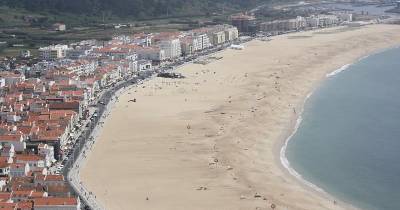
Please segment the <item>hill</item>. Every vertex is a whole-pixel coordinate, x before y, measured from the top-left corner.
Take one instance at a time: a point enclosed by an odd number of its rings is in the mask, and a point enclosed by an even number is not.
[[[127,17],[139,19],[147,19],[154,18],[183,16],[194,15],[206,15],[226,9],[244,9],[253,7],[259,3],[269,1],[267,0],[0,0],[0,6],[6,6],[15,9],[24,9],[33,12],[47,12],[55,14],[60,13],[83,14],[89,16],[108,16]]]

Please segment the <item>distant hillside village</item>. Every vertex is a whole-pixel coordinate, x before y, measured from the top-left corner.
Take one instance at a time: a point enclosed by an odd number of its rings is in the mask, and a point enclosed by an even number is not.
[[[81,201],[71,189],[62,174],[64,165],[77,145],[79,134],[86,128],[86,124],[96,115],[95,107],[100,103],[99,99],[105,91],[119,83],[149,71],[194,60],[200,55],[241,43],[239,33],[246,34],[259,31],[272,35],[283,32],[303,30],[309,28],[328,27],[352,21],[352,14],[339,13],[338,14],[301,17],[295,19],[256,23],[253,16],[242,14],[232,16],[232,25],[218,25],[182,32],[141,33],[114,37],[111,41],[104,42],[93,40],[88,40],[66,45],[60,44],[39,48],[40,61],[31,65],[16,62],[12,59],[3,61],[0,67],[0,111],[0,208],[15,209],[81,209]],[[29,52],[24,51],[21,57],[30,57]],[[65,26],[57,26],[57,30],[65,30]]]

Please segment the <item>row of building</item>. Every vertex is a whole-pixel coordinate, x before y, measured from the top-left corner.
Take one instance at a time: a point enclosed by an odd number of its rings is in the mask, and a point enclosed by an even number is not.
[[[242,14],[231,16],[232,24],[238,28],[240,32],[246,33],[267,32],[272,33],[301,30],[309,28],[318,28],[329,27],[340,24],[345,22],[349,22],[353,21],[353,16],[351,13],[341,12],[334,12],[336,13],[321,15],[313,15],[306,17],[299,16],[293,19],[277,20],[264,22],[260,22],[256,20],[254,16],[246,15]]]
[[[218,25],[210,27],[202,28],[186,32],[168,32],[144,34],[144,33],[131,36],[123,36],[115,37],[110,44],[108,42],[106,47],[96,45],[93,41],[87,41],[87,43],[78,45],[55,45],[39,48],[40,58],[44,60],[53,60],[65,58],[74,59],[92,57],[96,58],[104,54],[108,54],[108,56],[123,56],[127,53],[136,53],[140,59],[144,59],[161,62],[163,61],[176,59],[182,56],[189,56],[214,46],[218,46],[228,42],[232,42],[238,38],[239,33],[237,28],[229,25]]]
[[[337,25],[344,22],[352,22],[352,14],[340,13],[341,14],[329,15],[314,15],[307,17],[303,17],[299,16],[294,19],[282,20],[278,20],[260,23],[259,26],[260,31],[267,32],[274,32],[293,31],[302,30],[308,28],[318,28],[329,27]]]

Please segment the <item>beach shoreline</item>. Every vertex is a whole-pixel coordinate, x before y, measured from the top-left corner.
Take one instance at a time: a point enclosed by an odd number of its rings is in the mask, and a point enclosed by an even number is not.
[[[305,178],[293,168],[291,167],[290,162],[286,157],[286,153],[287,147],[292,138],[296,133],[302,122],[305,106],[308,101],[318,89],[329,77],[334,76],[339,73],[346,70],[352,63],[350,64],[346,64],[339,68],[327,74],[325,78],[320,80],[318,84],[314,86],[312,90],[305,96],[303,101],[296,107],[300,107],[301,111],[297,115],[293,117],[291,125],[283,135],[280,142],[277,142],[277,145],[275,151],[279,157],[279,163],[284,171],[286,171],[288,176],[290,176],[297,180],[300,185],[309,190],[319,194],[329,200],[335,201],[339,205],[349,209],[360,209],[350,203],[341,200],[332,195],[331,194]],[[366,55],[362,57],[367,57]],[[356,63],[359,59],[355,61]]]
[[[392,49],[399,48],[400,46],[399,44],[376,50],[366,55],[362,55],[353,62],[344,65],[339,68],[327,73],[325,78],[321,79],[305,97],[303,101],[296,107],[300,107],[301,109],[297,116],[293,117],[292,124],[288,129],[283,136],[281,142],[278,142],[275,151],[277,151],[282,169],[287,171],[288,175],[293,177],[302,185],[310,190],[320,194],[328,199],[333,200],[346,208],[356,209],[360,209],[349,202],[351,201],[344,201],[336,197],[312,182],[303,177],[303,175],[299,173],[293,168],[290,165],[290,161],[287,159],[286,154],[287,146],[292,139],[292,138],[296,133],[302,122],[305,106],[308,101],[320,87],[325,82],[331,78],[345,71],[350,67],[355,64],[369,57]]]
[[[355,208],[351,206],[346,204],[346,203],[339,202],[339,204],[337,205],[328,204],[328,203],[333,202],[333,197],[326,193],[322,193],[320,192],[319,191],[320,195],[315,195],[316,190],[306,186],[304,186],[305,184],[303,183],[291,174],[290,173],[284,166],[281,161],[281,158],[282,148],[289,139],[290,135],[294,134],[294,133],[298,119],[301,119],[301,113],[303,112],[299,112],[294,116],[290,114],[290,110],[289,113],[286,109],[286,114],[288,119],[286,120],[288,125],[284,126],[280,126],[284,129],[278,132],[274,132],[276,133],[273,135],[277,137],[270,137],[275,140],[273,140],[267,143],[267,145],[270,145],[270,149],[272,150],[267,149],[261,150],[264,151],[268,151],[268,150],[274,153],[272,159],[268,158],[265,160],[261,160],[263,161],[267,161],[267,163],[269,162],[272,160],[276,163],[268,163],[273,165],[267,167],[272,167],[264,172],[271,173],[276,173],[276,177],[278,177],[280,180],[281,178],[287,181],[283,181],[286,182],[288,181],[286,180],[294,180],[294,181],[303,185],[302,188],[304,188],[303,190],[299,190],[296,186],[295,189],[300,191],[298,192],[296,192],[301,194],[302,191],[312,191],[314,192],[309,192],[313,197],[312,199],[304,198],[304,200],[303,199],[303,198],[297,200],[297,202],[293,202],[297,204],[295,204],[291,206],[287,203],[294,199],[291,197],[287,199],[283,198],[280,198],[286,194],[287,191],[288,193],[291,192],[286,189],[288,189],[287,187],[289,186],[284,185],[282,186],[277,184],[277,186],[276,187],[273,183],[269,183],[269,184],[265,186],[271,185],[270,186],[274,185],[276,189],[270,191],[277,191],[275,192],[268,192],[264,190],[261,186],[259,189],[252,189],[257,187],[253,187],[253,184],[250,185],[251,187],[248,189],[247,190],[242,187],[244,186],[243,184],[246,183],[248,184],[245,185],[249,185],[248,183],[250,183],[254,182],[254,180],[260,180],[258,179],[253,177],[253,175],[263,177],[263,175],[257,174],[251,174],[249,177],[246,173],[246,170],[250,168],[250,169],[255,170],[259,170],[253,167],[243,167],[241,170],[240,165],[241,164],[236,163],[232,163],[234,171],[236,171],[236,168],[239,168],[237,174],[234,175],[240,178],[238,179],[240,180],[244,180],[242,184],[239,180],[237,182],[234,178],[235,182],[227,181],[226,177],[223,177],[226,175],[223,175],[225,171],[225,169],[223,169],[223,172],[221,169],[217,169],[218,173],[216,174],[223,176],[222,181],[226,182],[227,184],[223,185],[226,186],[224,185],[234,186],[229,188],[236,189],[237,187],[238,191],[240,191],[243,193],[231,193],[229,190],[229,194],[230,193],[237,196],[238,198],[240,196],[240,199],[237,199],[240,201],[234,201],[232,206],[236,206],[238,210],[239,209],[250,209],[246,207],[250,207],[253,208],[259,207],[259,209],[267,209],[266,205],[267,206],[272,205],[270,204],[274,203],[278,205],[278,208],[276,209],[280,209],[280,207],[284,208],[285,206],[289,208],[300,209],[306,209],[310,207],[313,207],[318,206],[322,208],[320,209],[351,209]],[[94,183],[97,183],[92,181],[91,180],[95,179],[89,175],[99,169],[98,167],[99,165],[93,167],[93,164],[96,164],[94,159],[98,159],[100,157],[98,152],[96,150],[97,154],[93,154],[88,158],[90,159],[86,165],[87,165],[83,170],[83,174],[85,175],[81,176],[81,180],[82,179],[84,183],[88,183],[90,189],[94,190],[95,193],[98,194],[102,203],[106,203],[109,208],[114,209],[118,209],[116,208],[122,209],[126,209],[128,208],[124,208],[125,204],[119,204],[119,207],[115,206],[115,204],[109,204],[114,202],[110,201],[110,198],[106,199],[104,199],[104,196],[108,196],[106,192],[106,194],[102,196],[102,192],[105,189],[101,190],[102,187],[96,186],[94,186]],[[311,88],[311,93],[315,91],[321,83],[323,83],[329,73],[330,74],[340,68],[331,68],[329,72],[329,69],[323,70],[325,71],[325,75],[320,72],[317,74],[316,79],[315,77],[311,83],[314,83],[310,86],[308,86],[302,89],[304,89]],[[305,104],[308,97],[305,96],[310,96],[310,91],[306,92],[303,93],[304,92],[298,91],[302,93],[300,94],[297,94],[295,97],[296,100],[290,98],[288,99],[292,99],[288,101],[292,102],[296,102],[294,108],[296,109],[294,110],[299,110],[303,109]],[[120,96],[118,96],[126,99],[127,98],[129,94],[136,94],[136,91],[140,91],[144,92],[148,87],[143,87],[146,86],[150,86],[155,84],[155,81],[148,81],[141,89],[141,86],[135,87],[132,89],[138,89],[133,92],[130,92],[130,90],[127,90],[126,93],[119,93]],[[394,45],[391,43],[386,43],[387,46],[384,45],[386,44],[382,44],[379,46],[374,46],[370,48],[374,48],[369,51],[368,50],[362,53],[359,53],[358,59],[359,61],[359,59],[374,53],[370,51],[374,50],[376,51],[377,49],[375,49],[376,47],[379,50],[386,49]],[[188,66],[184,66],[179,68],[178,71],[182,71],[184,73],[185,69],[190,68],[195,69],[197,73],[198,71],[202,67],[194,67],[193,65],[195,64],[189,64],[192,66],[187,67]],[[243,154],[241,154],[246,152],[241,151],[240,153],[244,158],[255,157],[259,156],[258,151],[256,151],[250,154],[251,155]],[[250,198],[249,195],[251,196],[254,192],[258,195],[258,193],[261,195],[265,196],[266,200],[256,199]],[[152,94],[157,95],[157,90],[154,89],[154,93],[149,93],[145,92],[145,93],[139,93],[143,95],[139,95],[145,97],[148,99],[152,97],[154,95],[150,95]],[[221,156],[225,157],[226,155],[227,159],[231,158],[233,156],[230,156],[233,151],[240,151],[236,149],[238,148],[232,147],[233,148],[232,151],[228,151],[225,155],[225,153],[222,155]],[[146,204],[141,203],[139,204],[139,209],[141,209],[140,207],[145,207],[148,209],[161,209],[156,207],[158,206],[145,206],[149,204]],[[271,42],[274,42],[274,39],[277,39],[282,41],[280,42],[284,42],[281,40],[287,38],[286,37],[295,35],[297,34],[290,34],[281,36],[274,38]],[[225,193],[227,192],[225,188],[222,185],[222,189],[217,183],[215,186],[215,188],[219,189],[221,188],[220,192],[216,192],[215,195],[217,195],[222,192]],[[111,109],[122,109],[122,107],[127,107],[130,105],[125,103],[122,105],[118,106],[118,103],[116,106]],[[252,45],[254,45],[254,43],[263,43],[255,39],[255,41],[251,41],[250,43],[246,43],[245,46],[248,47]],[[386,30],[391,31],[389,30],[391,28],[395,28],[390,30],[396,31],[400,29],[398,29],[394,26],[382,26],[384,27],[388,27],[389,28]],[[230,52],[221,52],[221,54],[225,54],[229,57],[231,53],[234,53],[234,51],[230,50]],[[301,201],[306,201],[308,205],[304,205],[298,204],[296,203]],[[228,194],[230,195],[226,196],[226,199],[224,197],[224,200],[231,200],[232,199],[232,195]],[[225,142],[224,142],[220,145],[229,147],[232,146]],[[245,199],[242,199],[242,195],[240,195],[240,194],[246,194],[242,192],[246,192],[247,194]],[[219,106],[218,103],[214,102],[217,104],[216,108],[214,106],[213,110],[215,108],[215,110],[219,110]],[[173,89],[170,87],[168,87],[162,86],[164,92],[164,89]],[[227,164],[231,164],[228,159],[227,162],[226,164],[222,163],[221,164],[226,166]],[[162,116],[162,117],[166,114],[163,112],[162,114],[160,111],[160,115],[156,115],[158,116]],[[141,156],[134,155],[131,157],[141,158]],[[123,187],[118,187],[119,190],[125,190],[125,188]],[[228,109],[228,112],[232,111],[233,112],[236,110],[232,108],[233,109]],[[215,154],[220,155],[219,152],[214,152],[210,154]],[[212,116],[214,120],[214,118],[218,120],[218,116]],[[279,191],[284,191],[286,192],[284,193],[281,192],[280,195],[281,197],[279,197]],[[277,168],[282,171],[280,172],[276,172],[276,168]],[[181,115],[185,118],[187,118],[189,116],[187,115]],[[370,27],[378,27],[378,31],[380,26],[367,26]],[[167,183],[167,184],[164,183],[161,183],[166,185],[164,186],[168,186],[171,184]],[[219,144],[219,143],[216,139],[216,142],[214,146]],[[357,62],[357,59],[353,59],[355,58],[349,60],[354,60],[352,61]],[[237,73],[242,74],[243,72],[244,71],[240,72],[239,69]],[[202,156],[204,155],[202,154],[198,157],[204,159]],[[103,149],[105,148],[101,148],[102,152],[107,151]],[[202,173],[207,173],[209,172],[204,172],[203,169],[201,169]],[[136,146],[141,146],[143,145],[138,143]],[[264,145],[265,147],[265,143],[261,143],[260,145],[257,146]],[[213,179],[211,179],[208,181],[213,183]],[[311,201],[315,198],[317,201],[315,202]],[[303,33],[313,33],[311,32],[300,32]],[[279,110],[282,109],[279,107],[275,107]],[[247,149],[246,147],[245,151],[252,149],[252,148]],[[186,89],[182,91],[184,91],[188,92],[188,89]],[[171,93],[175,93],[175,94],[177,93],[171,90]],[[224,203],[221,203],[222,207],[224,207]],[[207,77],[207,79],[214,78],[212,77]],[[107,122],[106,122],[104,126],[105,127],[107,126]],[[220,133],[224,133],[226,131],[224,130]],[[209,143],[205,143],[208,144],[205,146],[210,146]],[[328,30],[336,30],[334,29],[325,29]],[[279,59],[276,63],[280,63]],[[335,66],[331,64],[327,66]],[[175,86],[179,86],[183,84],[179,84]],[[142,175],[138,175],[138,177],[142,177]],[[291,83],[291,80],[289,80],[288,83]],[[242,83],[247,85],[247,83],[246,82]],[[141,110],[145,110],[141,108],[140,109],[138,112]],[[279,119],[278,121],[277,120],[278,124],[280,123]],[[169,120],[171,116],[168,116],[168,118]],[[147,136],[142,136],[145,138],[147,138]],[[281,173],[281,172],[285,175],[280,175]],[[101,144],[103,141],[98,142]],[[93,156],[96,156],[96,158],[91,157]],[[397,42],[398,44],[400,40],[398,40]],[[219,134],[222,136],[225,134]],[[240,160],[236,162],[240,162],[242,160]],[[86,169],[89,167],[91,167],[90,169]],[[107,188],[105,185],[103,188]],[[259,196],[257,196],[253,196],[256,198]],[[297,78],[292,78],[293,80]],[[247,91],[250,93],[251,93],[251,91]],[[108,119],[105,120],[108,121],[110,120]],[[157,176],[156,178],[161,178]],[[243,93],[241,92],[236,92],[239,93]],[[247,114],[248,116],[245,117],[251,116]],[[220,208],[215,208],[218,209],[222,209]],[[364,50],[360,50],[358,51],[362,51]],[[330,67],[326,67],[324,68],[328,68]],[[209,86],[213,85],[215,84],[212,84]],[[227,130],[229,129],[223,128]],[[221,146],[217,146],[217,148],[219,147]],[[226,158],[222,158],[220,159],[224,159]],[[254,163],[254,165],[258,165],[256,164]],[[296,194],[295,192],[293,196]],[[225,205],[229,205],[227,204],[225,203]],[[165,209],[169,209],[171,208],[167,208]],[[369,30],[373,31],[372,29]],[[218,67],[218,64],[214,64],[217,65]],[[207,67],[208,65],[204,66]],[[193,95],[196,96],[197,98],[197,95]],[[142,117],[141,115],[139,118]],[[224,124],[221,125],[225,126]],[[161,151],[156,150],[159,152]],[[241,156],[239,159],[242,158]],[[138,166],[137,164],[135,167]],[[174,166],[173,164],[171,167]],[[230,165],[227,166],[231,167]],[[275,180],[276,181],[278,179],[275,179]],[[228,85],[227,85],[228,87],[230,86]],[[278,102],[277,102],[278,104],[280,103]],[[221,113],[223,113],[222,110]],[[273,112],[274,111],[270,112],[273,113]],[[265,125],[268,126],[268,125],[269,124]],[[257,142],[256,139],[255,142]],[[171,157],[169,156],[168,156],[169,158]],[[261,167],[263,167],[262,164]],[[195,175],[194,178],[196,178]],[[246,180],[247,178],[248,180],[248,181]],[[109,188],[111,187],[109,186],[108,186]],[[325,201],[322,200],[325,199]],[[231,205],[230,203],[229,207]],[[257,73],[259,72],[254,72]],[[298,96],[301,95],[303,96]],[[222,105],[225,106],[227,105]],[[258,108],[261,109],[263,108]],[[257,111],[259,110],[254,110]],[[138,121],[133,121],[136,122]],[[286,123],[281,123],[284,124]],[[188,126],[189,128],[189,123]],[[105,131],[108,132],[110,131]],[[111,146],[113,145],[108,145]],[[149,147],[144,147],[147,148]],[[198,160],[193,160],[196,161]],[[278,195],[273,195],[276,194]],[[127,204],[130,202],[126,203]],[[172,206],[167,206],[170,207]],[[217,68],[216,66],[215,68]],[[204,74],[206,74],[205,72]],[[222,78],[224,78],[223,76]],[[271,81],[273,81],[272,79]],[[206,83],[205,81],[204,83]],[[242,84],[241,82],[240,84]],[[156,87],[155,85],[154,87]],[[150,90],[149,92],[151,92]],[[194,90],[193,92],[195,92]],[[201,96],[200,94],[199,96]],[[124,100],[123,98],[122,100]],[[202,100],[201,102],[203,102]],[[151,103],[150,101],[149,103]],[[231,103],[230,101],[229,103]],[[223,108],[225,108],[224,106]],[[103,138],[102,140],[104,140]],[[262,157],[261,159],[263,159]],[[190,161],[192,161],[191,159]],[[229,170],[231,170],[230,168]],[[98,183],[100,182],[96,182]],[[290,187],[289,189],[291,189]],[[105,191],[107,192],[107,190]],[[218,191],[217,189],[216,191]],[[126,190],[125,192],[127,192]],[[218,203],[220,203],[219,201]],[[174,207],[173,205],[172,207]],[[230,207],[229,209],[231,209]],[[332,70],[333,69],[335,70]],[[215,72],[214,73],[215,75]],[[257,83],[257,80],[256,81]],[[276,86],[276,83],[275,84]],[[193,90],[193,87],[192,88]],[[146,95],[147,94],[149,95]],[[186,99],[185,100],[186,102]],[[289,104],[290,106],[290,103]],[[115,129],[115,126],[114,127]],[[234,138],[234,135],[233,136]],[[197,171],[197,168],[196,169]],[[153,169],[152,170],[153,172]],[[242,175],[243,174],[245,175]],[[104,202],[105,201],[107,202]]]

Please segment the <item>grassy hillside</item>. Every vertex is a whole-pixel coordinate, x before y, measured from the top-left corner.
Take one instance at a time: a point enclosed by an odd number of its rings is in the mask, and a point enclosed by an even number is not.
[[[57,15],[68,13],[75,14],[83,14],[88,17],[94,16],[109,17],[107,16],[127,17],[139,19],[144,19],[162,17],[172,17],[194,15],[206,15],[226,9],[241,9],[253,7],[258,3],[268,1],[266,0],[0,0],[0,5],[6,6],[13,8],[24,9],[31,12],[45,12]]]

